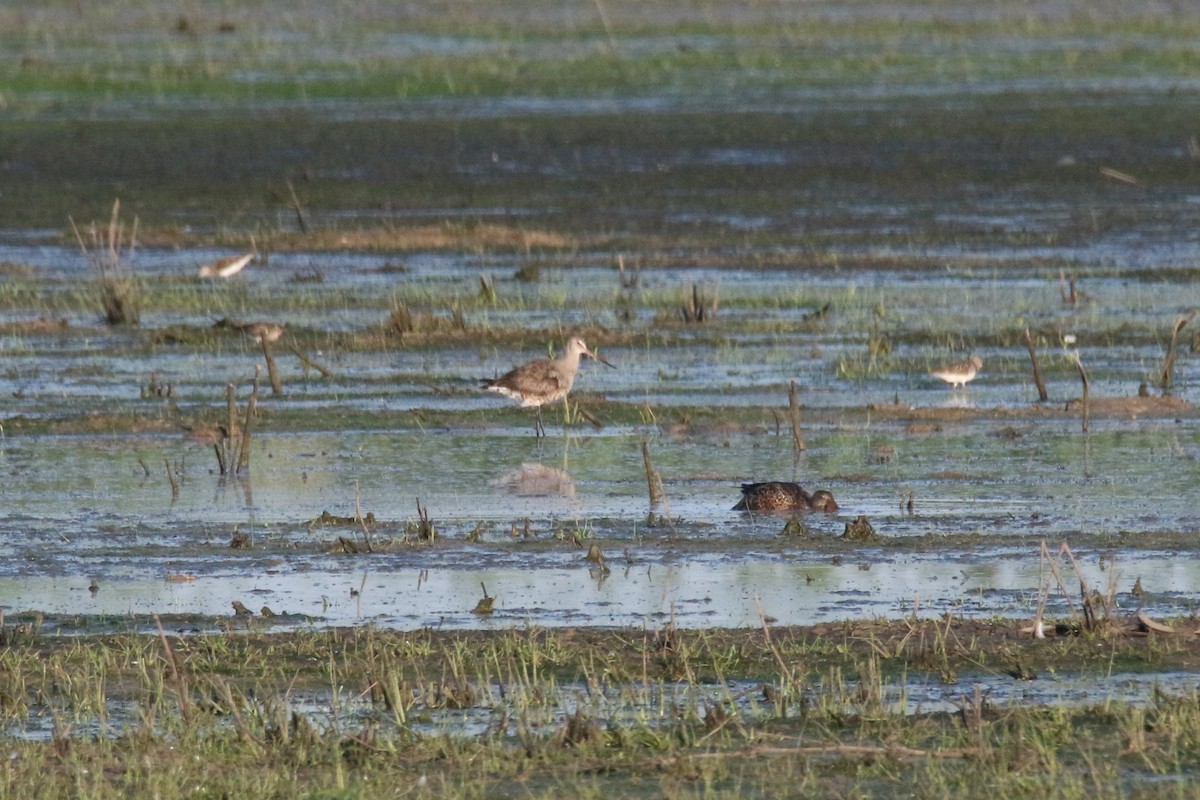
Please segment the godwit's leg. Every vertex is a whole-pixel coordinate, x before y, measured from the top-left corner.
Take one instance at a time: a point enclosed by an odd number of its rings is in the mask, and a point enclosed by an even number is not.
[[[545,431],[542,420],[541,411],[541,405],[536,406],[535,425],[535,438],[540,439],[545,437]]]

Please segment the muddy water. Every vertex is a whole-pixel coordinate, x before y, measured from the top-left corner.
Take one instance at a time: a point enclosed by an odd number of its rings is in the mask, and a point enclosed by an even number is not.
[[[204,629],[228,613],[233,600],[285,614],[279,625],[372,623],[396,628],[537,625],[755,625],[763,613],[786,624],[911,614],[1032,615],[1042,580],[1037,554],[1040,540],[1072,542],[1088,582],[1103,589],[1114,579],[1121,607],[1166,615],[1187,612],[1200,590],[1200,570],[1190,555],[1140,543],[1160,532],[1197,529],[1197,512],[1189,497],[1197,445],[1188,425],[1171,419],[1130,422],[1098,419],[1085,440],[1073,419],[1021,423],[1017,439],[994,435],[1009,426],[990,421],[956,422],[927,435],[911,436],[897,423],[819,426],[808,431],[811,446],[796,464],[787,440],[767,430],[682,439],[661,435],[651,425],[591,432],[574,426],[565,438],[553,414],[547,414],[551,437],[538,444],[527,426],[487,425],[498,400],[473,399],[458,430],[260,433],[250,476],[243,479],[219,478],[211,451],[176,434],[7,437],[0,458],[9,477],[6,512],[0,519],[0,593],[6,612],[41,610],[53,625],[108,625],[118,618],[177,615]],[[840,513],[808,516],[809,537],[780,537],[786,517],[731,512],[742,479],[797,478],[837,493]],[[381,523],[371,531],[379,553],[348,555],[336,552],[338,536],[364,541],[360,528],[315,525],[321,513],[353,516],[356,500]],[[657,468],[665,478],[666,500],[652,509],[647,502],[639,446],[649,436]],[[856,546],[837,540],[846,522],[866,514],[886,541]],[[418,497],[439,529],[433,544],[412,542]],[[482,584],[498,599],[491,618],[471,614]],[[593,541],[606,553],[607,572],[583,558]],[[176,464],[181,490],[172,500],[163,460]],[[235,530],[250,535],[249,549],[229,548]],[[1138,577],[1150,594],[1138,600],[1129,593]],[[1070,610],[1055,591],[1051,611]],[[909,491],[915,496],[913,514],[901,506]]]
[[[199,282],[195,268],[225,251],[139,249],[131,263],[149,296],[139,329],[109,329],[98,322],[87,266],[76,250],[51,244],[44,230],[0,234],[1,467],[6,475],[0,517],[0,605],[6,613],[38,610],[69,631],[168,613],[192,627],[213,628],[235,600],[286,614],[278,624],[418,626],[756,624],[761,613],[786,623],[911,614],[1031,614],[1042,582],[1037,555],[1042,541],[1071,543],[1091,586],[1114,588],[1123,610],[1143,605],[1156,614],[1188,614],[1200,598],[1194,543],[1200,512],[1192,498],[1200,444],[1191,407],[1098,415],[1084,436],[1077,414],[1057,411],[1081,393],[1073,353],[1086,363],[1094,398],[1132,397],[1143,381],[1154,387],[1172,322],[1200,305],[1200,286],[1186,273],[1200,258],[1191,190],[1119,194],[1055,182],[1056,192],[1013,195],[965,188],[897,203],[840,184],[818,208],[799,198],[747,212],[728,209],[724,194],[657,208],[666,231],[713,227],[748,235],[803,229],[811,241],[659,253],[632,289],[619,286],[612,252],[581,251],[556,259],[498,253],[280,253],[229,283]],[[278,355],[287,395],[262,398],[251,474],[236,480],[215,476],[212,450],[186,440],[181,426],[221,419],[225,384],[234,381],[243,397],[262,353],[242,336],[208,330],[225,317],[285,321],[299,346],[333,372],[323,378],[286,353]],[[543,354],[574,327],[603,331],[602,351],[619,369],[584,365],[575,390],[605,427],[563,423],[559,409],[547,410],[548,440],[534,441],[531,416],[476,388],[476,381]],[[810,536],[781,537],[784,519],[732,513],[741,481],[787,479],[835,492],[842,511],[807,519]],[[395,298],[431,315],[459,311],[467,328],[487,335],[413,347],[392,339],[354,347],[346,337],[378,329]],[[674,154],[672,169],[748,168],[806,161],[799,151],[725,143]],[[364,543],[360,528],[312,525],[322,512],[351,517],[356,504],[377,519],[373,553],[344,554],[338,536]],[[926,375],[930,367],[974,352],[984,358],[983,374],[956,392]],[[1183,330],[1172,392],[1186,403],[1200,402],[1191,326]],[[703,325],[683,325],[677,314],[691,285],[721,299],[717,318]],[[797,460],[782,416],[790,380],[799,385],[808,448]],[[1034,330],[1051,401],[1039,409],[1019,331]],[[646,440],[666,487],[664,503],[648,505],[640,446]],[[838,540],[847,521],[867,516],[883,540],[858,546]],[[418,497],[438,529],[436,543],[411,542]],[[193,345],[157,338],[174,325],[204,333]],[[493,617],[472,615],[482,584],[498,599]],[[170,398],[142,398],[150,373],[172,388]],[[1079,302],[1063,302],[1060,273],[1079,278]],[[606,553],[607,573],[582,558],[593,541]],[[479,277],[494,279],[496,303],[479,300]],[[475,207],[413,214],[488,216]],[[230,549],[235,531],[250,535],[250,548]],[[517,280],[518,269],[539,265],[536,280]],[[535,153],[511,169],[535,170]],[[172,498],[165,462],[180,482]],[[629,158],[631,174],[651,163]],[[1129,594],[1138,577],[1148,595]],[[28,325],[41,317],[65,327]],[[1051,610],[1069,611],[1057,593]]]

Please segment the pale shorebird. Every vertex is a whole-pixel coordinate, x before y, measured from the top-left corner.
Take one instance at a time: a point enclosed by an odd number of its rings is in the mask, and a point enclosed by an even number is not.
[[[541,406],[565,399],[571,388],[582,357],[591,358],[610,367],[615,366],[590,351],[582,339],[575,337],[568,341],[564,355],[557,359],[538,359],[519,366],[495,379],[481,381],[480,387],[519,401],[522,407],[536,407],[535,435],[540,438],[546,434],[541,419]]]
[[[257,343],[273,343],[279,340],[285,332],[284,326],[279,324],[267,322],[251,322],[232,325],[233,327]]]
[[[930,372],[930,375],[951,384],[952,388],[965,387],[966,383],[974,379],[982,367],[982,359],[978,356],[973,356],[968,359],[951,364]]]
[[[254,252],[227,257],[201,267],[198,273],[198,277],[209,278],[228,278],[238,273],[256,256]]]
[[[798,484],[793,482],[772,481],[766,482],[742,484],[741,489],[743,497],[732,510],[761,511],[803,511],[808,510],[821,511],[829,513],[836,512],[839,508],[831,493],[826,490],[818,490],[811,495]]]

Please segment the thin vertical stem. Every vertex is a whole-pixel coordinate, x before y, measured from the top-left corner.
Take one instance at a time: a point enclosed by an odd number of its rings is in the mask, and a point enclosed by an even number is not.
[[[800,428],[800,414],[798,398],[798,388],[797,381],[793,379],[790,384],[789,397],[789,418],[791,425],[792,435],[794,450],[797,455],[806,450],[806,446]]]
[[[1044,403],[1048,401],[1048,394],[1040,372],[1037,356],[1034,343],[1028,327],[1026,327],[1023,334],[1029,353],[1031,361],[1034,380],[1038,390],[1039,397],[1039,401]]]

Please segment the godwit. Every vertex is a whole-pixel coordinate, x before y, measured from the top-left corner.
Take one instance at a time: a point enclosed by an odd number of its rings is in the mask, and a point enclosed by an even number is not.
[[[937,370],[931,371],[929,374],[951,384],[952,388],[965,387],[966,383],[974,379],[982,367],[982,359],[978,356],[972,356],[971,358],[948,365]]]
[[[742,484],[741,489],[743,497],[732,510],[761,511],[798,511],[813,510],[833,513],[839,508],[831,493],[825,490],[819,490],[811,495],[798,484],[793,482],[766,482]]]
[[[615,366],[590,351],[582,339],[575,337],[568,341],[564,355],[557,359],[538,359],[519,366],[496,379],[481,381],[480,387],[519,401],[522,407],[536,407],[535,435],[540,439],[545,433],[541,418],[541,406],[566,398],[571,388],[582,357],[591,358],[610,367]]]
[[[199,277],[212,278],[228,278],[238,273],[256,256],[254,252],[225,258],[201,267],[198,273]]]

